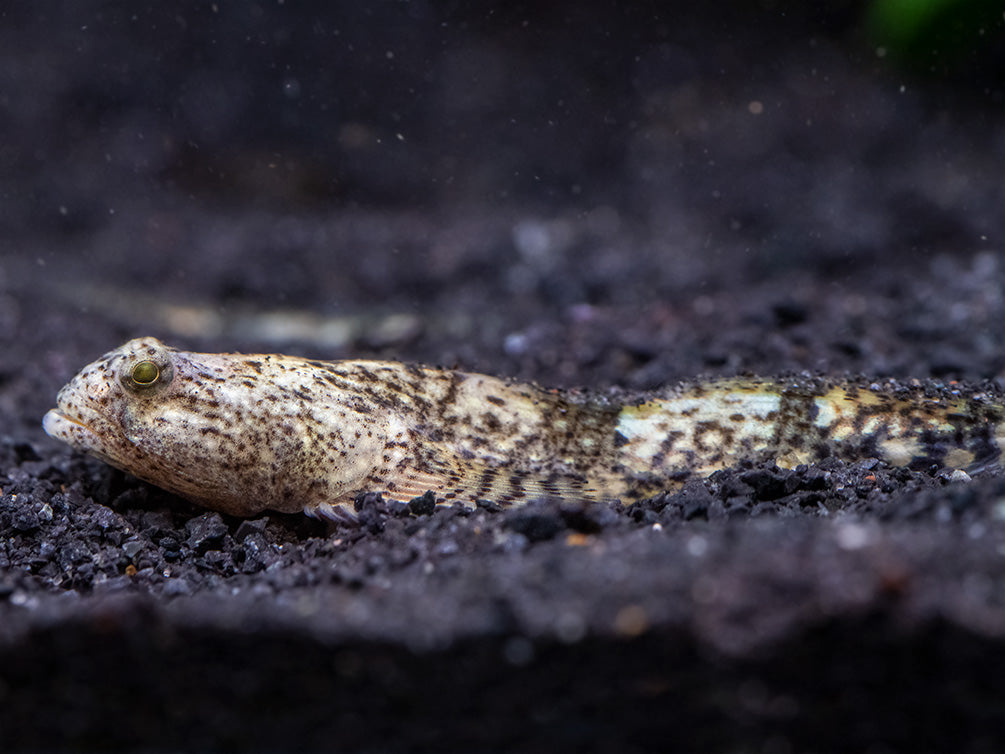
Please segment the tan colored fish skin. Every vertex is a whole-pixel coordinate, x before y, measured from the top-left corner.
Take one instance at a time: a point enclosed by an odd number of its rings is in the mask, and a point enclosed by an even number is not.
[[[624,403],[596,394],[549,390],[484,375],[380,361],[316,361],[280,355],[205,354],[177,351],[150,337],[133,340],[87,366],[58,393],[57,408],[47,413],[43,425],[48,434],[149,482],[214,510],[245,517],[269,509],[353,521],[353,501],[360,491],[379,491],[403,501],[433,489],[439,503],[490,501],[506,506],[549,495],[588,500],[639,499],[745,460],[770,461],[789,467],[833,456],[848,460],[876,457],[895,465],[967,467],[1000,462],[1005,440],[1005,407],[985,393],[931,385],[908,389],[807,378],[725,380],[667,389]]]

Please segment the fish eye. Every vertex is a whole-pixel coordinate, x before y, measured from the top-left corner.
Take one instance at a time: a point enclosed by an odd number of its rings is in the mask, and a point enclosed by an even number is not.
[[[154,361],[147,360],[143,360],[134,365],[131,371],[131,381],[138,387],[146,387],[155,383],[160,376],[160,369]]]
[[[120,374],[120,381],[123,387],[131,392],[139,394],[151,394],[166,386],[172,381],[174,372],[171,360],[167,358],[152,357],[142,358],[131,365],[127,363]]]

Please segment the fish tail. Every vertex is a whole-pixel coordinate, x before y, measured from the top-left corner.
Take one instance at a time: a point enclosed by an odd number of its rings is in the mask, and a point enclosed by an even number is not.
[[[1005,407],[999,397],[984,391],[920,382],[910,387],[879,383],[859,383],[797,378],[790,380],[737,379],[703,384],[677,390],[673,394],[623,407],[617,426],[618,461],[630,477],[671,477],[682,474],[705,475],[745,460],[774,462],[786,468],[834,457],[849,461],[875,457],[895,466],[976,470],[1000,464],[1005,443]]]

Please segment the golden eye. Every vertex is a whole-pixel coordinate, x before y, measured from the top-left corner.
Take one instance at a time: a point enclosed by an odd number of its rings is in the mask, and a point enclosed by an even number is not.
[[[154,384],[160,376],[160,368],[152,361],[146,360],[137,363],[132,369],[131,374],[131,378],[134,384],[139,387],[145,387]]]

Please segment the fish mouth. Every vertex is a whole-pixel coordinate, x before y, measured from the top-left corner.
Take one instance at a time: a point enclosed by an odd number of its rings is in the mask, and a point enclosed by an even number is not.
[[[67,415],[56,409],[51,409],[45,415],[42,423],[44,431],[51,437],[65,442],[76,448],[84,450],[93,450],[103,447],[99,436],[95,431],[79,420]]]

